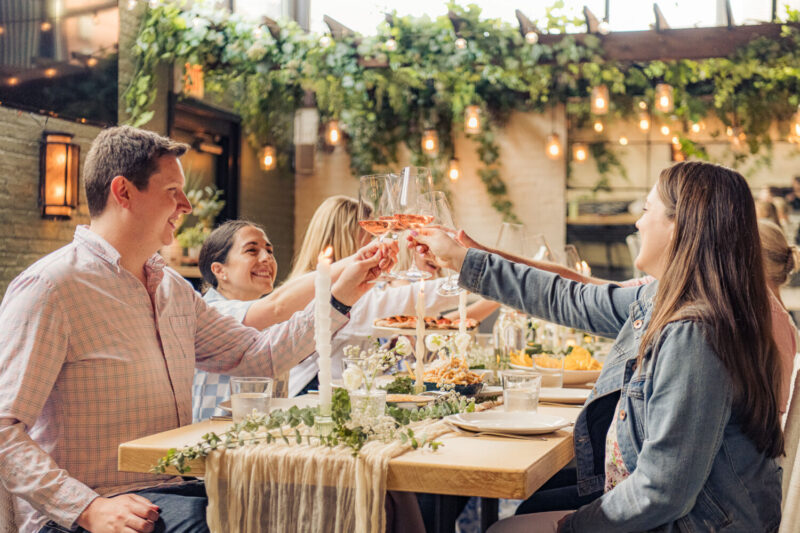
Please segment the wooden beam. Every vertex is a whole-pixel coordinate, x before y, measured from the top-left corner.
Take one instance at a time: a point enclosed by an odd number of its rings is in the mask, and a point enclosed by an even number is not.
[[[731,7],[730,0],[725,0],[725,4],[726,24],[728,28],[732,28],[735,24],[733,16]]]
[[[588,6],[584,6],[583,11],[584,16],[587,28],[587,33],[594,34],[599,33],[599,27],[600,21],[591,11]]]
[[[684,59],[698,60],[716,57],[726,57],[756,38],[763,37],[777,40],[781,34],[782,24],[762,24],[746,26],[668,29],[659,32],[651,31],[613,32],[607,35],[598,35],[593,37],[601,40],[605,58],[610,60],[629,61],[677,60]],[[540,36],[539,42],[543,45],[553,45],[565,38],[565,34],[545,34]],[[579,42],[586,38],[586,34],[570,34]],[[800,24],[794,23],[789,25],[800,28]]]
[[[665,17],[659,7],[657,3],[653,3],[653,9],[655,17],[655,29],[658,33],[664,30],[671,29]]]
[[[324,15],[323,20],[329,28],[334,39],[340,39],[347,36],[351,36],[356,35],[354,31],[348,27],[344,25],[327,15]]]
[[[266,26],[274,39],[278,40],[280,36],[280,28],[277,22],[269,17],[263,16],[262,19],[262,24]]]

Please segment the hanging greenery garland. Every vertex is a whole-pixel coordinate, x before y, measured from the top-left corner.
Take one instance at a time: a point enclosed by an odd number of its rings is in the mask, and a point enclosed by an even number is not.
[[[458,22],[457,34],[451,19],[392,15],[392,24],[382,23],[373,37],[357,35],[334,39],[304,32],[294,21],[280,21],[275,38],[266,27],[201,1],[187,3],[178,1],[146,10],[133,51],[138,65],[124,97],[131,124],[140,125],[150,120],[156,95],[154,74],[159,63],[197,64],[203,67],[207,92],[224,94],[240,115],[252,146],[276,145],[279,165],[287,167],[292,140],[292,120],[306,90],[314,91],[322,121],[337,120],[348,137],[347,147],[355,175],[372,173],[396,162],[400,145],[407,145],[414,163],[433,167],[435,180],[442,185],[446,167],[454,154],[453,137],[464,128],[463,119],[466,106],[478,105],[483,116],[480,133],[470,135],[483,166],[478,172],[495,207],[507,220],[517,220],[502,176],[496,132],[501,130],[512,111],[543,111],[557,104],[567,104],[567,111],[579,126],[592,118],[588,97],[593,86],[608,85],[612,102],[605,122],[634,117],[637,98],[652,104],[656,82],[673,86],[675,107],[666,120],[686,125],[713,114],[739,134],[745,148],[734,154],[734,164],[771,146],[770,128],[775,122],[784,126],[800,104],[800,33],[795,26],[786,25],[779,40],[756,39],[729,58],[626,64],[604,59],[600,40],[590,35],[579,40],[569,35],[551,46],[527,43],[516,27],[496,19],[483,19],[477,6],[447,5]],[[582,23],[563,14],[564,2],[556,1],[538,26],[551,32],[566,32]],[[603,182],[610,172],[625,172],[608,144],[591,147]],[[677,132],[681,146],[687,155],[707,157],[707,153],[684,132]],[[433,129],[439,138],[438,154],[425,154],[421,144],[424,131]],[[786,10],[788,22],[800,22],[797,11]]]

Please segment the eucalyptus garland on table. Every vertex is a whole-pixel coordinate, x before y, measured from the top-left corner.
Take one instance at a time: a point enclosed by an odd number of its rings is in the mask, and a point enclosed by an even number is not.
[[[331,447],[342,445],[352,449],[355,456],[369,440],[381,439],[385,441],[397,439],[415,449],[426,446],[435,451],[441,446],[440,442],[418,437],[409,425],[414,422],[430,419],[439,419],[452,414],[474,411],[475,401],[452,392],[436,400],[433,404],[413,410],[391,407],[387,407],[387,416],[367,422],[356,420],[351,414],[349,393],[344,389],[338,388],[333,392],[331,413],[333,421],[333,430],[326,437],[314,434],[314,421],[319,412],[318,406],[301,408],[293,406],[287,410],[277,410],[265,415],[252,415],[233,425],[221,435],[213,432],[204,435],[199,443],[179,449],[170,449],[165,457],[161,458],[153,469],[153,473],[165,473],[168,468],[173,467],[182,474],[192,471],[189,462],[195,459],[205,457],[217,449],[230,449],[250,445],[275,443],[319,445]]]
[[[603,120],[629,119],[637,111],[636,100],[652,103],[655,83],[666,82],[674,87],[675,111],[653,119],[683,126],[713,114],[743,137],[742,149],[731,151],[729,164],[738,164],[772,144],[769,129],[776,120],[783,129],[800,102],[800,31],[787,24],[780,39],[756,39],[728,58],[623,64],[605,59],[600,39],[587,34],[580,39],[569,35],[553,45],[527,44],[516,27],[496,19],[483,19],[477,6],[447,5],[457,20],[457,31],[449,17],[428,18],[392,15],[392,24],[380,23],[375,36],[349,36],[323,43],[317,35],[307,33],[292,21],[280,21],[276,38],[263,26],[216,8],[211,2],[176,2],[146,10],[133,52],[138,64],[124,99],[133,124],[142,124],[151,118],[155,92],[154,73],[159,62],[202,64],[208,92],[223,94],[241,116],[251,143],[257,148],[270,143],[278,148],[279,164],[287,168],[292,139],[292,122],[305,90],[314,91],[322,120],[338,119],[349,138],[347,145],[354,174],[371,173],[396,162],[400,145],[407,145],[414,163],[431,166],[438,182],[453,153],[453,135],[463,129],[463,112],[469,104],[482,109],[482,132],[471,136],[483,166],[478,172],[496,209],[507,219],[516,219],[502,175],[495,135],[513,111],[542,111],[562,103],[578,127],[591,121],[588,97],[592,87],[605,83],[612,94],[610,112]],[[537,24],[551,33],[576,29],[581,21],[564,16],[564,3],[557,0]],[[602,180],[624,170],[608,144],[593,150]],[[420,140],[425,129],[436,129],[440,140],[439,155],[431,158],[421,152]],[[689,135],[679,132],[680,142],[688,156],[709,156]],[[798,11],[787,10],[787,21],[799,22]],[[456,46],[458,36],[466,40],[465,48]],[[397,47],[386,47],[390,37]],[[368,68],[368,63],[389,65]]]

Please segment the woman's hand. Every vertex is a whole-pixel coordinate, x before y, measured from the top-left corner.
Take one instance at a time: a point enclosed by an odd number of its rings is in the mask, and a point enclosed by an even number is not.
[[[371,282],[378,278],[384,272],[391,270],[397,261],[397,243],[383,243],[375,242],[367,245],[358,251],[353,257],[351,262],[345,268],[331,289],[332,296],[347,306],[351,306],[366,292],[371,288]]]
[[[441,267],[450,269],[456,272],[460,271],[465,256],[468,248],[462,244],[450,233],[438,227],[426,227],[413,232],[408,238],[410,247],[415,246],[417,252],[432,260]],[[457,235],[461,236],[464,231],[460,231]]]

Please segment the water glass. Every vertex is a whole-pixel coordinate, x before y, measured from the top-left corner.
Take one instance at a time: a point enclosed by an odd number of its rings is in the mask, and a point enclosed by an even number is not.
[[[351,413],[357,416],[362,416],[370,420],[374,420],[385,414],[387,392],[383,389],[372,389],[370,390],[356,390],[350,392]]]
[[[254,411],[260,414],[265,414],[269,412],[270,402],[272,396],[273,382],[273,378],[263,377],[230,377],[232,417],[234,422],[239,422]]]
[[[541,374],[524,371],[506,371],[502,373],[503,393],[505,411],[521,411],[536,412],[538,408],[538,404],[541,387],[542,378]]]

